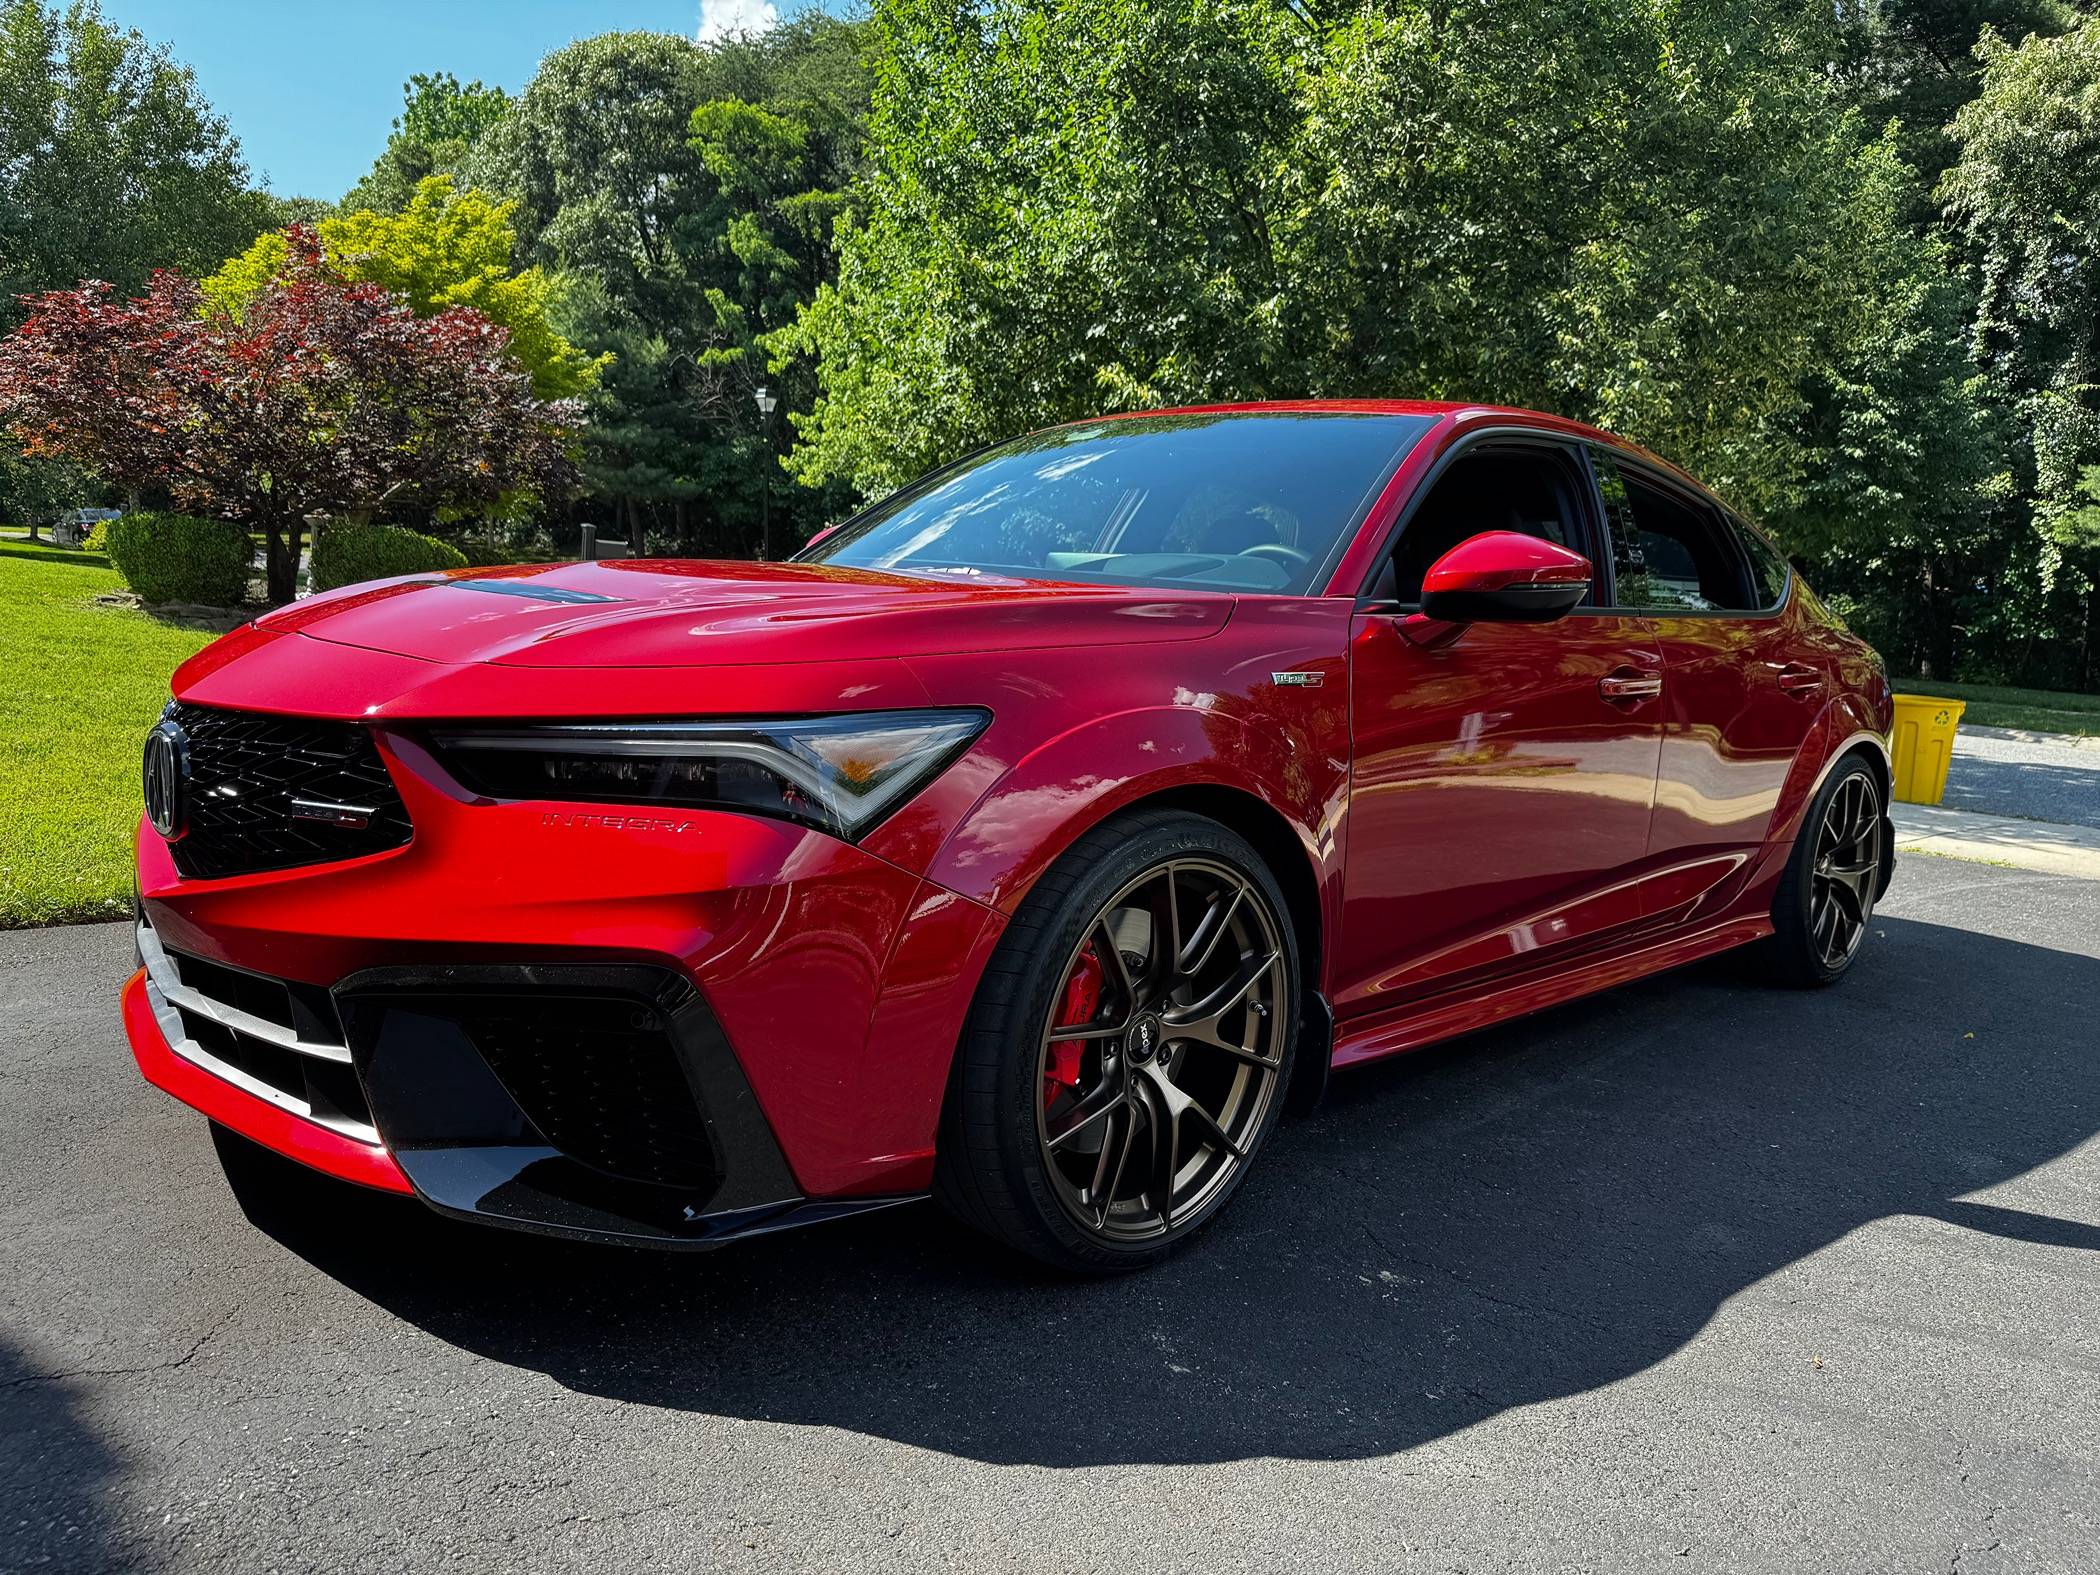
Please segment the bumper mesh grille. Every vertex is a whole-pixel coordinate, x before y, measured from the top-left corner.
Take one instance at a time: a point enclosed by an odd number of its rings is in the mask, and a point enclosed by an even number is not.
[[[407,844],[412,833],[409,818],[368,729],[356,724],[215,709],[177,702],[168,713],[183,729],[188,741],[187,833],[170,846],[177,869],[190,878],[212,878],[354,858]],[[294,798],[371,811],[365,825],[357,826],[294,817]]]
[[[557,1149],[608,1175],[667,1186],[698,1187],[713,1180],[712,1156],[702,1117],[662,1020],[654,1009],[630,1000],[553,997],[478,1005],[460,1016],[460,1024],[518,1105]]]

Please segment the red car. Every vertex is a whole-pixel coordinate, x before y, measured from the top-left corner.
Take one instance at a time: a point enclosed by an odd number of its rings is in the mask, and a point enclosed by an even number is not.
[[[1733,947],[1758,942],[1778,979],[1825,984],[1852,965],[1891,871],[1889,694],[1879,659],[1826,611],[1772,545],[1679,471],[1602,432],[1515,409],[1372,402],[1184,410],[1066,425],[972,455],[864,511],[787,564],[629,560],[420,575],[315,597],[257,619],[185,664],[146,750],[137,972],[123,992],[129,1038],[146,1077],[238,1134],[335,1176],[496,1224],[624,1242],[696,1246],[934,1194],[970,1223],[1050,1263],[1087,1271],[1149,1263],[1214,1216],[1244,1179],[1284,1106],[1315,1102],[1330,1073]]]

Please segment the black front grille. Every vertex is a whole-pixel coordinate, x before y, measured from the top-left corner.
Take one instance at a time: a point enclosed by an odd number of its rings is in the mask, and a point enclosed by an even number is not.
[[[556,1149],[608,1175],[667,1186],[700,1187],[714,1180],[711,1151],[701,1113],[680,1064],[665,1021],[654,1007],[633,999],[550,996],[479,1002],[459,1014],[458,1022],[516,1103]]]
[[[192,878],[213,878],[353,858],[405,845],[412,835],[409,818],[368,729],[356,724],[225,710],[177,702],[167,710],[187,738],[186,832],[170,846],[178,870]],[[329,823],[311,806],[332,806],[371,812],[363,825]],[[295,813],[294,800],[307,801],[305,816]]]

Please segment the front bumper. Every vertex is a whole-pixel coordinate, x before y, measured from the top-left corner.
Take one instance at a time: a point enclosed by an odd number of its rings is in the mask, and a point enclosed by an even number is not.
[[[1002,926],[995,912],[850,845],[802,828],[726,813],[636,816],[573,805],[492,803],[467,796],[408,740],[381,731],[378,742],[415,826],[408,846],[345,862],[200,881],[181,876],[161,838],[142,822],[138,843],[142,962],[170,953],[193,960],[221,996],[241,996],[239,978],[260,975],[280,1032],[244,1019],[185,1027],[180,966],[144,971],[125,989],[125,1023],[148,1080],[255,1140],[345,1180],[419,1196],[437,1208],[524,1228],[688,1245],[923,1194],[931,1182],[934,1136],[950,1060],[976,979]],[[509,1035],[537,1020],[567,1022],[572,1045],[606,1013],[651,1013],[664,1053],[624,1082],[600,1056],[600,1088],[538,1050],[480,1044],[460,1023],[502,1000]],[[664,1107],[679,1106],[673,1127],[634,1135],[640,1149],[683,1156],[667,1170],[608,1155],[600,1125]]]
[[[552,1234],[649,1245],[694,1247],[904,1200],[885,1196],[815,1202],[800,1194],[751,1090],[699,993],[677,975],[653,968],[525,965],[374,968],[321,992],[168,951],[145,921],[137,929],[141,967],[125,990],[126,1030],[147,1079],[256,1141],[345,1180],[416,1196],[446,1214]]]

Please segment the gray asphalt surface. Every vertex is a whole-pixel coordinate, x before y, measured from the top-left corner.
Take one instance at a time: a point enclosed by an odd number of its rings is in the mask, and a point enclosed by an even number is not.
[[[1992,738],[1965,731],[1958,731],[1944,801],[1947,807],[2100,829],[2100,749],[2033,739]]]
[[[237,1201],[218,1169],[205,1123],[137,1080],[115,1020],[129,942],[122,926],[0,935],[0,1568],[13,1569],[1466,1570],[2091,1570],[2100,1541],[2100,1040],[2100,885],[1913,857],[1854,976],[1824,994],[1774,992],[1723,960],[1343,1079],[1321,1113],[1285,1126],[1218,1227],[1160,1272],[1106,1283],[1062,1284],[997,1257],[918,1207],[693,1259],[623,1254],[462,1227],[289,1173]]]

